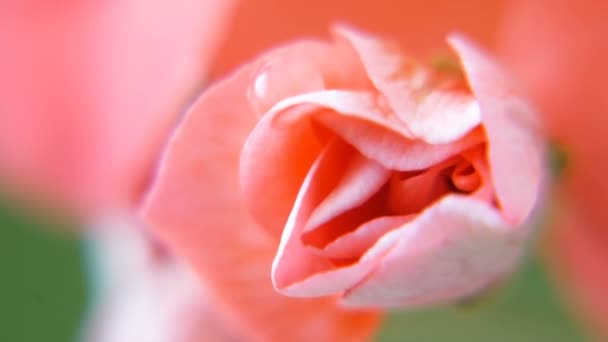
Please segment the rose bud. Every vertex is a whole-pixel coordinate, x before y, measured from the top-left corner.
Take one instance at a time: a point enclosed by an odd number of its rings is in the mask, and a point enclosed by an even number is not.
[[[270,286],[283,295],[297,297],[323,297],[353,307],[408,307],[456,300],[471,296],[503,279],[517,265],[531,231],[528,222],[537,202],[544,176],[543,144],[533,111],[517,93],[504,71],[488,56],[463,37],[453,36],[448,39],[463,67],[441,68],[419,64],[386,40],[339,26],[332,42],[309,40],[291,43],[267,53],[209,89],[190,110],[172,136],[144,207],[144,215],[153,228],[192,264],[223,300],[258,328],[289,325],[287,316],[274,323],[259,319],[266,308],[285,309],[292,304],[302,309],[306,301],[285,301],[276,297]]]

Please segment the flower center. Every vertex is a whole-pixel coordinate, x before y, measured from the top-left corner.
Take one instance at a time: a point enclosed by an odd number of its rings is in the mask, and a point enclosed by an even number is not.
[[[327,193],[319,199],[307,219],[300,237],[302,243],[314,253],[327,258],[337,266],[342,266],[356,261],[383,235],[409,221],[428,207],[445,196],[452,194],[485,198],[493,195],[487,170],[486,153],[486,144],[482,143],[427,168],[409,171],[388,170],[375,162],[361,155],[353,148],[336,138],[330,145],[344,145],[338,148],[327,148],[321,155],[311,170],[311,190],[315,185],[315,181],[322,182],[313,175],[323,168],[330,170],[340,164],[342,173],[333,180],[323,185]]]

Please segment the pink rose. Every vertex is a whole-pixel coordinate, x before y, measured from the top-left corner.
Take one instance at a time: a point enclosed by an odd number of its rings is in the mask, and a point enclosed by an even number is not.
[[[503,278],[517,265],[530,230],[523,226],[536,205],[543,173],[542,144],[531,109],[515,92],[504,72],[468,40],[454,35],[449,41],[462,62],[462,67],[437,68],[418,64],[388,42],[350,29],[337,28],[333,42],[306,40],[273,50],[206,91],[180,124],[168,145],[157,176],[145,202],[143,214],[155,231],[191,262],[215,294],[258,336],[279,338],[298,330],[297,340],[367,336],[374,314],[347,310],[343,307],[400,307],[449,301],[473,295]],[[324,317],[323,329],[308,330],[302,324],[320,324],[320,317]],[[303,302],[278,295],[275,291],[288,296],[321,298]],[[276,320],[264,320],[273,312]]]

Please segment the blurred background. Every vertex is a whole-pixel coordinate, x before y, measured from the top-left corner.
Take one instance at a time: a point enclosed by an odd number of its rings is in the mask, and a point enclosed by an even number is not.
[[[448,32],[462,31],[502,60],[516,78],[520,79],[532,102],[542,111],[545,131],[557,154],[554,179],[547,204],[550,209],[521,269],[504,287],[470,300],[448,307],[390,314],[377,335],[377,341],[591,341],[607,335],[608,299],[608,228],[608,183],[604,180],[608,165],[606,80],[608,76],[608,1],[375,0],[110,0],[102,2],[77,1],[12,0],[0,2],[0,271],[0,341],[77,341],[86,336],[90,316],[99,303],[131,303],[120,297],[102,297],[107,291],[134,282],[145,286],[149,274],[161,284],[159,288],[145,288],[153,294],[177,287],[188,296],[176,300],[188,302],[199,295],[200,289],[191,287],[190,275],[178,273],[185,283],[171,284],[174,266],[164,250],[146,237],[121,237],[122,233],[101,237],[92,234],[101,217],[133,215],[152,176],[156,159],[171,129],[191,102],[206,86],[222,78],[244,62],[275,45],[302,36],[327,37],[330,23],[347,22],[365,30],[391,37],[412,54],[426,59],[446,51],[443,39]],[[109,275],[121,278],[117,283],[104,284]],[[154,307],[142,303],[146,312],[155,317]],[[117,262],[132,265],[121,271],[114,268]],[[126,298],[134,298],[139,288],[134,285]],[[101,319],[101,327],[117,323]],[[128,274],[144,268],[140,277]],[[106,337],[105,342],[127,342]]]

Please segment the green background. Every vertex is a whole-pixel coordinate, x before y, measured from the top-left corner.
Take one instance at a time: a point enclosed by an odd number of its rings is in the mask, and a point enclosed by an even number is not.
[[[0,284],[0,341],[21,342],[60,342],[76,340],[79,326],[87,305],[87,288],[83,255],[83,244],[73,236],[58,233],[64,223],[54,221],[43,215],[31,216],[32,211],[20,210],[6,200],[0,202],[0,269],[2,273]],[[526,264],[506,287],[477,301],[464,305],[421,311],[396,313],[390,316],[379,335],[378,341],[462,341],[473,342],[478,341],[505,342],[546,341],[557,342],[586,341],[582,334],[551,287],[551,281],[544,272],[541,263],[532,255]]]

